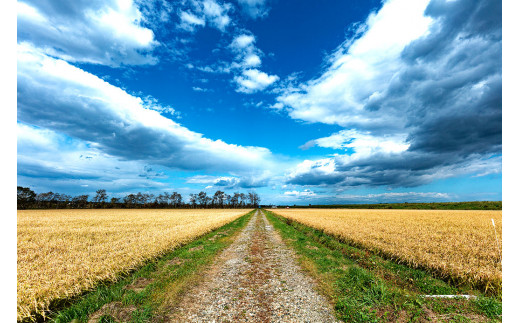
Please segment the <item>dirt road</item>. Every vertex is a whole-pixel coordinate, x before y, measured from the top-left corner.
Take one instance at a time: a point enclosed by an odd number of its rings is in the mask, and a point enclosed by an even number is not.
[[[197,322],[336,322],[332,308],[323,296],[316,292],[316,285],[297,265],[294,252],[285,245],[279,235],[268,222],[264,214],[258,210],[232,244],[220,254],[214,263],[204,275],[202,281],[185,295],[180,303],[168,317],[168,321]]]

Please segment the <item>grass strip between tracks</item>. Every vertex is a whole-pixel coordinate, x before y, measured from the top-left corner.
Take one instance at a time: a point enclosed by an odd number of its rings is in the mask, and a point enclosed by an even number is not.
[[[456,287],[434,277],[424,270],[414,269],[377,256],[364,249],[348,245],[320,231],[282,217],[272,212],[263,210],[269,220],[280,233],[285,242],[295,250],[303,268],[316,278],[322,291],[333,303],[337,317],[348,322],[424,321],[457,322],[492,322],[501,320],[502,304],[497,298],[484,296],[478,291],[465,287]],[[420,295],[452,295],[470,294],[478,297],[470,300],[457,298],[425,298]]]

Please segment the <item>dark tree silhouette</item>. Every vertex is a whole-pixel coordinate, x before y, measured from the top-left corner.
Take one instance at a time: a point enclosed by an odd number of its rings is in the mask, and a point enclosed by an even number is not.
[[[17,208],[20,209],[25,209],[29,207],[33,204],[35,203],[37,194],[29,188],[27,187],[17,186]]]

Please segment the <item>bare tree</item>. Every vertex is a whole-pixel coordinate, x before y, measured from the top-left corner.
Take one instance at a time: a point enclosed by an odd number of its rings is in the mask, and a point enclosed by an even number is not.
[[[230,205],[234,208],[238,207],[240,198],[240,193],[236,192],[234,192],[232,197],[230,197]]]
[[[111,207],[115,207],[118,203],[120,203],[121,198],[120,200],[120,198],[112,197],[110,200]]]
[[[163,207],[167,205],[168,203],[169,198],[169,194],[166,192],[163,194],[159,194],[155,199],[155,203]]]
[[[74,205],[79,208],[84,208],[88,205],[88,201],[89,195],[81,195],[77,196],[72,199],[73,205]]]
[[[124,199],[124,203],[125,203],[127,207],[133,207],[138,203],[138,199],[136,195],[134,194],[128,194]]]
[[[222,208],[224,203],[225,194],[223,191],[217,190],[214,195],[213,198],[213,203],[214,205],[219,207]]]
[[[197,199],[200,206],[206,208],[208,204],[211,199],[207,194],[207,193],[202,191],[198,193]]]
[[[198,198],[197,194],[195,194],[191,193],[190,196],[189,201],[193,208],[195,208],[197,203],[197,196]]]
[[[178,207],[182,205],[182,198],[181,194],[177,193],[178,192],[174,192],[170,195],[170,199],[171,203],[174,207]]]
[[[248,196],[249,203],[251,207],[258,207],[259,205],[260,199],[257,193],[255,192],[249,192],[247,198]]]
[[[244,193],[240,193],[240,203],[239,201],[240,207],[244,207],[246,203],[247,199],[246,195]]]
[[[36,196],[38,207],[43,208],[50,208],[51,206],[52,201],[54,200],[55,195],[56,194],[51,191],[46,193],[41,193]]]
[[[36,200],[36,193],[29,188],[27,187],[17,186],[17,208],[20,209],[24,209],[30,207]]]
[[[104,203],[108,197],[105,189],[100,189],[96,191],[96,194],[93,199],[93,202],[100,203]]]

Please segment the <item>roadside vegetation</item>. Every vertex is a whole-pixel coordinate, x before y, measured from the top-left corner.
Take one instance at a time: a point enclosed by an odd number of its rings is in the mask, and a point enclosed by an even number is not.
[[[324,232],[348,244],[364,248],[372,252],[415,268],[421,268],[434,273],[438,276],[455,284],[467,284],[493,295],[500,295],[502,286],[501,244],[502,236],[502,211],[486,210],[363,210],[329,209],[278,209],[273,211],[282,216]]]
[[[347,209],[395,209],[438,210],[502,210],[502,201],[472,201],[470,202],[447,202],[425,203],[390,203],[368,204],[355,204],[333,205],[304,205],[300,206],[294,205],[282,205],[277,207],[284,208],[288,207],[293,208],[321,208],[332,209],[336,208]]]
[[[92,291],[84,294],[49,314],[49,319],[57,323],[66,322],[134,322],[161,321],[171,308],[175,306],[184,291],[197,282],[204,267],[210,264],[217,254],[231,244],[235,235],[249,220],[253,213],[253,211],[245,215],[157,259],[150,261],[142,267],[127,275],[122,277],[115,283],[100,284]]]
[[[302,267],[317,279],[323,293],[329,297],[334,306],[338,318],[347,322],[378,322],[397,321],[402,322],[423,321],[455,322],[492,321],[500,321],[502,308],[500,296],[486,295],[482,292],[474,289],[469,285],[457,285],[438,278],[427,271],[410,267],[383,257],[367,249],[345,243],[322,231],[309,227],[291,219],[280,216],[272,212],[263,210],[269,220],[279,232],[287,244],[295,249]],[[423,295],[471,295],[476,297],[471,299],[455,298],[428,298]]]

